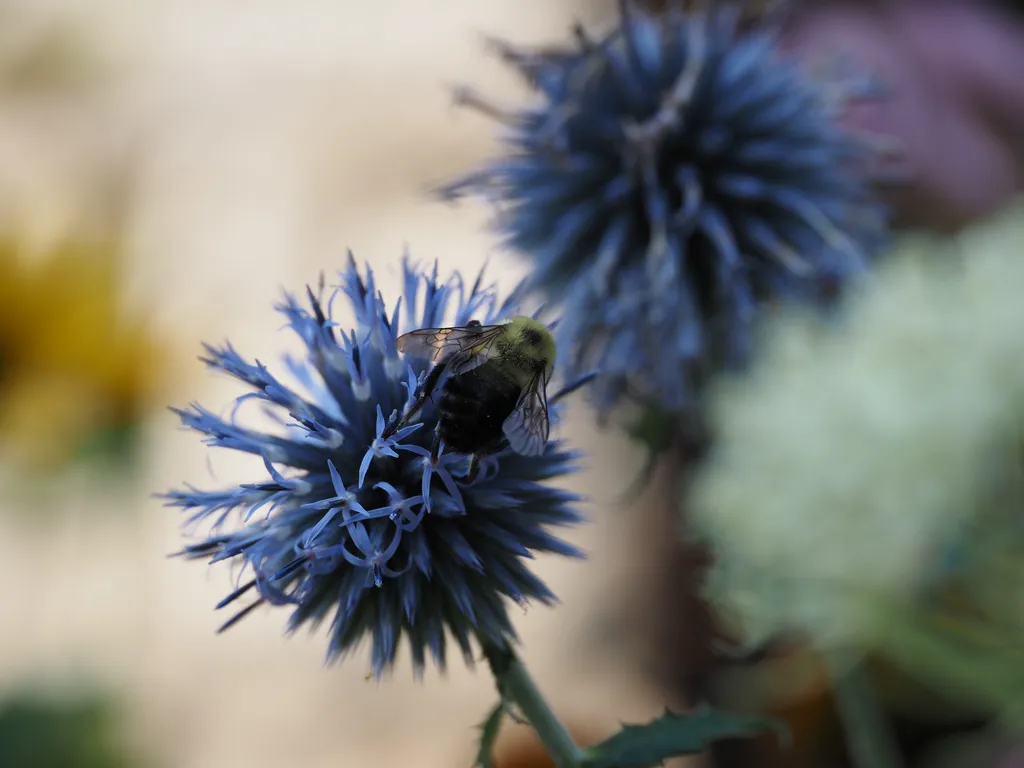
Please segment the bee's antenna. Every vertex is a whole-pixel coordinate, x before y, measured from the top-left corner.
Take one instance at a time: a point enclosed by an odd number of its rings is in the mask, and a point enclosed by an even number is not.
[[[600,373],[595,370],[583,375],[564,387],[548,399],[550,403],[554,403],[566,396],[572,393],[594,380]]]

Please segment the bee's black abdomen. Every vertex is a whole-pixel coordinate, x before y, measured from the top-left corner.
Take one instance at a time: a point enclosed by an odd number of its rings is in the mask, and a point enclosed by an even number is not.
[[[438,433],[449,450],[458,453],[491,453],[501,449],[505,440],[502,430],[503,423],[515,408],[521,389],[512,379],[504,374],[494,362],[488,362],[468,372],[453,376],[446,381],[439,402]]]

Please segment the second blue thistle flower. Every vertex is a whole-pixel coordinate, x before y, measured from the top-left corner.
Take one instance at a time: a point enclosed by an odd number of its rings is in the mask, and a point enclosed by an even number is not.
[[[572,374],[595,368],[604,374],[592,387],[603,411],[625,396],[678,412],[689,408],[705,377],[719,367],[744,364],[750,355],[752,322],[763,302],[788,299],[827,301],[848,278],[864,268],[885,242],[885,218],[857,167],[873,151],[835,125],[830,94],[780,57],[771,32],[740,33],[734,11],[650,17],[623,4],[620,25],[602,40],[578,30],[576,47],[528,53],[499,42],[500,53],[532,84],[538,103],[508,114],[466,90],[461,98],[504,123],[507,153],[443,190],[448,197],[477,192],[502,206],[497,225],[508,246],[530,258],[532,270],[527,287],[560,305],[563,317],[558,332],[560,355]]]

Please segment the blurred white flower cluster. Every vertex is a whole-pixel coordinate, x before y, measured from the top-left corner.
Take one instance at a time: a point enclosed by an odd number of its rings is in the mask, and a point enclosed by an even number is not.
[[[887,655],[922,679],[1000,708],[1020,705],[1024,683],[1024,459],[1021,425],[1024,417],[1024,205],[953,240],[915,239],[904,241],[829,324],[798,310],[782,312],[766,324],[763,355],[751,375],[722,382],[711,397],[716,449],[704,472],[686,492],[683,507],[695,534],[711,542],[716,558],[705,588],[746,644],[755,645],[780,634],[802,636],[823,652],[853,649]]]

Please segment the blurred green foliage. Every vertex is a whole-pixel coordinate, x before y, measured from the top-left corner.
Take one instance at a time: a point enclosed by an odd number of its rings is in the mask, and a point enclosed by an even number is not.
[[[137,768],[140,764],[129,757],[124,747],[118,740],[118,720],[113,702],[93,692],[65,696],[45,695],[37,691],[27,690],[16,694],[0,703],[0,764],[7,768]]]

